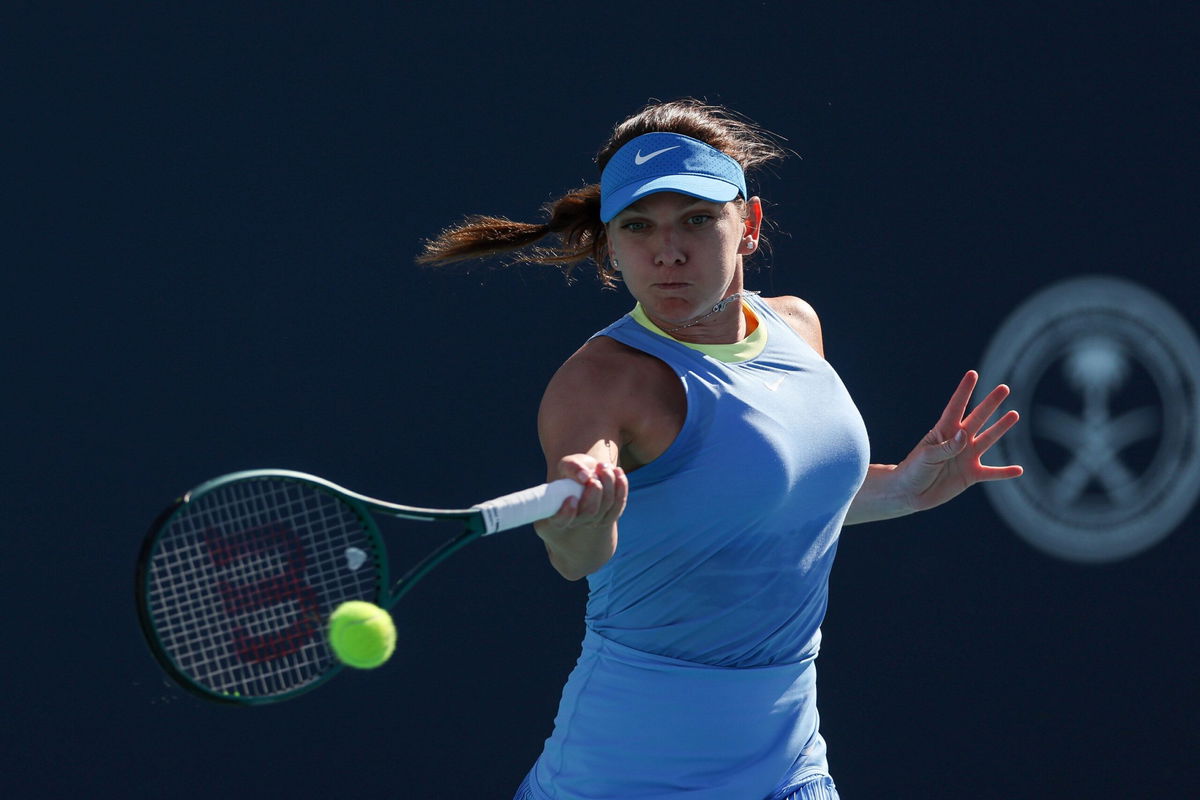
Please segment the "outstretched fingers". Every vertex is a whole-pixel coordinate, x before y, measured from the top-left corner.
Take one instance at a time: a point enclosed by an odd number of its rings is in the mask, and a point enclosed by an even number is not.
[[[1003,480],[1018,477],[1023,474],[1023,468],[1018,465],[1009,465],[997,467],[983,465],[977,460],[1008,432],[1019,420],[1019,413],[1014,410],[1008,412],[982,433],[974,439],[974,449],[976,454],[977,472],[977,479],[983,481]]]
[[[977,473],[976,477],[977,481],[991,481],[1004,480],[1019,477],[1023,474],[1023,468],[1019,465],[1008,465],[1000,467],[981,466]]]
[[[995,387],[971,412],[963,421],[962,426],[971,436],[977,436],[986,423],[1010,394],[1010,390],[1008,386],[1002,384]],[[1011,427],[1014,420],[1006,427]]]
[[[957,387],[931,436],[930,443],[938,445],[934,449],[941,458],[947,459],[969,451],[974,463],[970,470],[974,481],[1003,480],[1020,476],[1024,472],[1018,464],[996,467],[982,465],[978,459],[998,442],[1020,419],[1018,412],[1010,410],[985,429],[984,427],[1010,395],[1009,387],[1002,384],[995,387],[968,413],[970,399],[978,384],[979,374],[972,369],[966,373]]]
[[[1019,421],[1020,415],[1016,410],[1010,410],[985,431],[974,437],[974,444],[977,452],[980,456],[987,451]]]
[[[964,375],[945,408],[934,430],[938,432],[941,439],[948,439],[960,427],[965,415],[972,394],[978,381],[978,373],[971,369]]]

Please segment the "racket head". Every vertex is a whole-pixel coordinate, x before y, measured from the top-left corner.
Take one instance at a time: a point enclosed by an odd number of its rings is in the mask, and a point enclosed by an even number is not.
[[[180,685],[209,699],[246,706],[277,702],[314,689],[342,668],[328,645],[326,625],[331,612],[346,600],[364,600],[384,605],[388,582],[386,549],[367,507],[335,485],[315,476],[284,470],[255,470],[225,475],[205,483],[183,495],[162,512],[146,536],[138,561],[135,596],[143,633],[158,662]]]

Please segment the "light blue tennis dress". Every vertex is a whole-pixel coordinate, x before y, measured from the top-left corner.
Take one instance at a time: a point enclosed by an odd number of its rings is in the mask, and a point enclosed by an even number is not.
[[[863,420],[834,370],[761,299],[749,296],[744,309],[758,317],[759,326],[747,339],[733,345],[701,346],[677,342],[653,325],[639,307],[599,333],[661,359],[678,374],[687,396],[687,416],[678,437],[660,457],[630,474],[629,504],[620,521],[618,550],[606,565],[591,576],[582,653],[564,689],[553,733],[517,796],[534,800],[622,799],[757,800],[786,796],[799,785],[828,774],[824,742],[818,731],[815,664],[827,602],[828,579],[845,513],[866,474],[869,449]]]

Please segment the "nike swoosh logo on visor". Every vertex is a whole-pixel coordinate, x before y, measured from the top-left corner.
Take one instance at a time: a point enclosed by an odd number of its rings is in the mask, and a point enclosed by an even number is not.
[[[658,150],[644,156],[641,154],[640,149],[635,156],[634,160],[635,164],[640,166],[659,155],[668,151],[681,147],[677,145]]]

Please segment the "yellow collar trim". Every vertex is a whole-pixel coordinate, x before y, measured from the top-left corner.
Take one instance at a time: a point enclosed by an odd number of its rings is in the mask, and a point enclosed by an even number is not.
[[[767,333],[766,326],[761,319],[746,302],[741,302],[743,314],[759,322],[753,333],[738,342],[727,344],[698,344],[678,340],[666,333],[651,321],[644,311],[640,303],[636,304],[629,316],[651,332],[726,363],[733,363],[747,361],[756,357],[763,351],[767,342]]]

